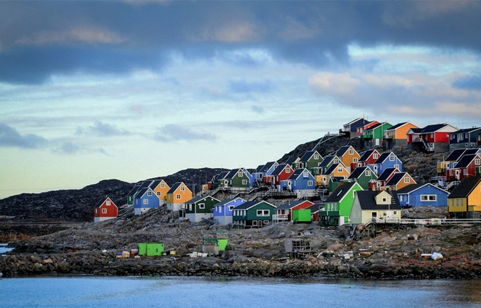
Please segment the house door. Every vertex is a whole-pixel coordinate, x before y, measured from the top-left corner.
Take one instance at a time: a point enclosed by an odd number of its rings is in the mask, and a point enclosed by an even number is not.
[[[372,212],[372,216],[371,214],[372,220],[376,221],[377,219],[377,212]]]

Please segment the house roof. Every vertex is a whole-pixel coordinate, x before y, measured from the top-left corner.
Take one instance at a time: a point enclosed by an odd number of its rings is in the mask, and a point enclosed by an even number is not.
[[[197,196],[186,202],[187,204],[191,204],[196,203],[202,200],[209,198],[209,197],[216,201],[220,202],[220,200],[218,200],[218,199],[208,195],[203,195],[205,196]]]
[[[362,153],[362,154],[359,159],[359,161],[366,161],[374,152],[378,152],[377,150],[373,149],[372,150],[368,150]]]
[[[281,174],[284,169],[288,166],[287,164],[283,163],[284,164],[279,164],[276,168],[272,173],[271,175],[275,176]]]
[[[215,175],[214,174],[213,181],[214,182],[225,178],[225,176],[230,172],[228,171],[223,171],[219,173]]]
[[[393,185],[395,185],[401,181],[407,173],[405,172],[400,172],[395,174],[394,174],[392,178],[387,182],[386,181],[386,186]]]
[[[337,157],[338,158],[336,155],[329,155],[323,158],[325,159],[318,165],[321,167],[325,167],[329,165],[332,161],[334,159]]]
[[[326,174],[330,174],[334,172],[339,165],[343,166],[339,163],[337,164],[330,165],[332,166],[330,167],[329,168],[325,173]]]
[[[233,169],[229,171],[224,178],[225,179],[230,179],[234,178],[237,173],[240,170],[238,169]]]
[[[475,176],[477,177],[470,177],[464,178],[456,188],[452,191],[448,197],[449,198],[464,198],[468,196],[471,192],[478,184],[481,180],[480,176]]]
[[[384,152],[386,153],[382,153],[380,157],[376,160],[375,164],[380,164],[384,162],[390,155],[395,155],[393,156],[397,158],[397,156],[392,152]]]
[[[274,165],[278,163],[275,161],[272,162],[269,162],[265,164],[263,170],[262,168],[262,172],[266,172]]]
[[[99,201],[96,203],[95,208],[99,208],[108,198],[111,201],[114,206],[115,206],[115,204],[109,197],[105,197],[103,198]]]
[[[377,204],[375,199],[377,195],[384,191],[357,191],[356,193],[359,201],[360,206],[362,210],[400,210],[401,208],[397,194],[395,191],[386,192],[391,195],[391,204]]]
[[[329,196],[326,200],[326,202],[340,202],[344,197],[352,188],[352,187],[358,183],[355,182],[341,182],[338,186]]]
[[[145,194],[148,189],[148,187],[143,187],[142,189],[141,187],[136,195],[136,198],[140,198],[141,197]]]
[[[219,202],[219,203],[216,204],[216,206],[223,206],[227,205],[232,202],[236,200],[237,199],[239,199],[243,201],[244,204],[247,201],[239,197],[235,197],[233,198],[229,198]]]
[[[387,129],[386,130],[386,131],[391,130],[395,130],[403,126],[409,122],[402,122],[400,123],[399,123]]]
[[[446,193],[448,193],[448,192],[430,183],[426,183],[422,184],[411,184],[397,191],[398,194],[408,194],[420,189],[426,186],[430,186]]]
[[[455,149],[448,155],[444,161],[458,161],[465,153],[466,149]]]
[[[304,171],[306,171],[310,174],[313,175],[305,168],[298,168],[300,169],[296,169],[291,176],[289,176],[288,180],[296,180],[300,176],[302,175]]]
[[[292,156],[288,158],[285,162],[287,164],[292,165],[297,161],[298,157]]]
[[[369,121],[363,117],[358,117],[360,118],[357,118],[345,124],[344,125],[344,126],[351,125],[357,122],[362,121]]]
[[[463,156],[458,162],[455,167],[456,168],[465,168],[469,166],[469,165],[477,155],[478,154],[465,154],[467,155],[463,155]]]
[[[474,127],[470,128],[460,129],[458,130],[451,133],[453,134],[470,133],[481,129],[480,127]]]
[[[316,151],[308,151],[304,153],[305,154],[301,156],[300,161],[302,162],[306,162],[313,156]]]
[[[154,189],[161,183],[161,180],[153,180],[149,186],[149,188]]]
[[[338,157],[342,157],[347,151],[350,147],[350,145],[344,145],[346,146],[342,146],[337,150],[336,154]]]
[[[368,167],[359,167],[355,168],[348,178],[349,179],[355,179],[359,178],[362,174]]]
[[[264,167],[266,165],[259,165],[255,170],[256,173],[260,173]]]
[[[428,125],[423,128],[422,129],[421,133],[423,134],[436,132],[437,131],[442,128],[448,125],[449,124],[443,123],[441,124],[436,124]]]
[[[175,183],[174,183],[172,187],[171,187],[167,193],[168,194],[174,193],[183,183],[184,182],[177,182]]]
[[[376,128],[384,124],[382,123],[377,123],[373,125],[366,129],[364,130],[367,131],[374,130]]]
[[[411,134],[409,133],[416,134],[420,134],[423,130],[423,128],[411,128],[408,132],[407,134]]]
[[[292,200],[294,201],[289,201],[281,204],[276,208],[279,210],[286,209],[290,209],[295,207],[307,201],[305,200]],[[309,200],[308,202],[310,202]]]
[[[311,214],[315,213],[319,211],[325,207],[325,204],[321,203],[315,203],[309,207],[307,208],[310,209],[311,209]]]
[[[243,210],[247,210],[253,207],[262,202],[267,204],[275,208],[276,207],[272,204],[268,202],[264,201],[248,201],[236,207],[236,209]]]
[[[140,186],[137,185],[133,187],[129,192],[127,196],[132,196],[136,194],[139,189]]]
[[[391,174],[397,170],[396,168],[386,168],[383,172],[378,178],[378,180],[382,181],[386,181]]]

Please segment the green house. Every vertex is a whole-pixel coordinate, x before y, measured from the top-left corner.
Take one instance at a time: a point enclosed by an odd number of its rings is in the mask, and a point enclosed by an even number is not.
[[[183,210],[185,218],[192,222],[198,222],[204,219],[208,219],[213,217],[213,212],[216,204],[221,201],[211,196],[199,196],[195,197],[184,204],[184,208]]]
[[[349,218],[352,206],[354,199],[354,191],[362,190],[362,187],[356,182],[341,182],[335,190],[328,197],[325,202],[325,206],[324,210],[319,212],[319,220],[322,225],[335,226],[344,224],[349,222]]]
[[[304,154],[299,160],[295,162],[296,169],[306,168],[307,169],[314,175],[320,174],[319,173],[319,164],[323,162],[323,158],[318,152],[314,150],[315,151],[309,151]]]
[[[374,171],[370,168],[370,167],[367,166],[363,167],[357,167],[351,174],[348,178],[349,179],[357,182],[364,190],[368,190],[369,188],[369,183],[378,179],[378,177]]]
[[[372,126],[365,130],[364,131],[362,136],[361,137],[364,141],[364,146],[369,147],[378,146],[382,145],[382,143],[384,139],[384,134],[386,130],[390,129],[393,125],[390,124],[386,122],[382,122],[384,123],[379,123]]]
[[[297,223],[310,223],[312,220],[311,213],[311,209],[295,209],[297,210],[293,210],[293,221]]]
[[[249,190],[253,185],[254,180],[252,175],[244,168],[240,168],[238,169],[234,169],[227,173],[227,174],[223,179],[223,187],[229,188],[232,190]]]
[[[236,207],[233,211],[233,224],[240,227],[262,227],[268,224],[272,221],[272,218],[276,211],[276,207],[270,203],[265,201],[250,201],[242,204]]]

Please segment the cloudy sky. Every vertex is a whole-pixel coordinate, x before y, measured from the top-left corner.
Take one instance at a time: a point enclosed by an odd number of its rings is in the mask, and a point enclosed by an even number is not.
[[[134,182],[151,177],[167,175],[186,168],[215,167],[253,167],[278,158],[299,144],[319,138],[327,132],[336,132],[343,124],[363,115],[371,120],[388,121],[392,124],[408,120],[419,126],[445,121],[457,127],[481,126],[481,1],[354,1],[183,1],[126,1],[66,1],[0,1],[0,198],[24,192],[34,192],[81,187],[111,178]]]

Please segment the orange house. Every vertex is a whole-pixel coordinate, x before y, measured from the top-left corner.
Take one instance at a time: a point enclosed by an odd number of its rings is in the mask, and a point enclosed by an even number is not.
[[[95,207],[94,218],[94,222],[96,223],[107,220],[117,218],[118,216],[118,209],[114,202],[108,197],[106,199],[102,199]]]
[[[413,184],[417,184],[413,178],[406,172],[398,172],[393,175],[386,183],[384,187],[384,190],[388,190],[387,189],[395,191],[399,190],[409,185]]]
[[[385,143],[387,149],[391,149],[396,146],[406,147],[408,143],[408,137],[407,135],[410,129],[417,129],[417,126],[409,122],[403,122],[395,125],[390,128],[385,130],[384,135]]]
[[[169,185],[163,180],[154,180],[150,185],[149,187],[153,190],[159,199],[159,206],[166,204],[167,200],[167,194],[170,189]]]
[[[193,198],[192,191],[182,182],[177,182],[168,190],[166,201],[168,209],[174,211],[179,211],[182,205]]]
[[[349,174],[352,170],[351,169],[351,164],[356,163],[360,160],[360,155],[353,147],[349,145],[347,145],[339,148],[336,154],[341,160],[344,165],[349,167],[346,167]]]

